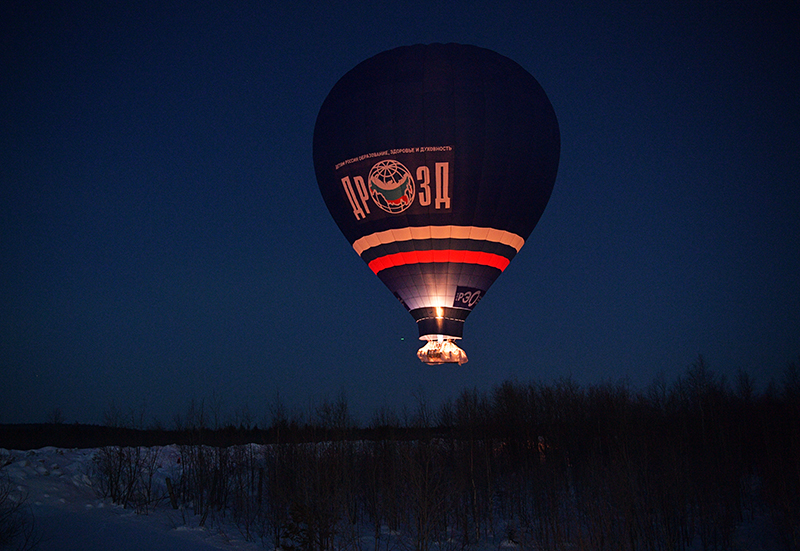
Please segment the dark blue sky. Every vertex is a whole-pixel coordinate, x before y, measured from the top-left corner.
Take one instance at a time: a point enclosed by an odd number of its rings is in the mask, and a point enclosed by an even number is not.
[[[798,3],[629,2],[501,2],[450,2],[189,3],[17,3],[2,8],[0,115],[0,422],[39,422],[59,407],[67,421],[99,422],[110,405],[170,423],[192,401],[214,396],[230,414],[245,404],[259,417],[278,393],[286,404],[302,410],[343,393],[363,420],[381,405],[413,407],[421,395],[433,404],[466,388],[488,389],[507,378],[548,382],[568,375],[581,385],[626,379],[641,388],[661,375],[671,382],[702,354],[714,371],[731,379],[743,368],[762,386],[800,356],[800,21]],[[556,110],[563,138],[560,169],[551,201],[529,241],[469,318],[462,343],[471,361],[463,367],[422,365],[416,358],[417,332],[414,321],[352,250],[325,209],[315,181],[310,144],[318,108],[337,79],[365,58],[402,44],[458,41],[490,48],[518,62],[539,80]]]

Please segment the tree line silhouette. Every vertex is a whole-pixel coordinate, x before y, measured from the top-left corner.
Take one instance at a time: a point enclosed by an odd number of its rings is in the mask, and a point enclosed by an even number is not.
[[[482,542],[518,544],[527,549],[656,550],[733,549],[736,527],[757,520],[776,534],[786,549],[800,549],[800,377],[797,364],[787,366],[782,380],[757,393],[752,379],[742,371],[732,383],[712,373],[702,356],[672,384],[660,379],[641,391],[619,382],[582,387],[568,378],[550,384],[507,381],[489,391],[467,390],[435,407],[422,400],[402,416],[387,408],[377,411],[366,427],[354,422],[345,396],[316,406],[307,419],[279,404],[273,408],[269,428],[232,426],[211,430],[201,408],[194,407],[168,435],[177,439],[181,468],[165,488],[154,487],[155,459],[142,442],[117,442],[98,451],[95,475],[107,497],[143,512],[169,499],[173,507],[206,519],[233,519],[245,537],[275,548],[306,550],[353,549],[407,549],[464,549]]]

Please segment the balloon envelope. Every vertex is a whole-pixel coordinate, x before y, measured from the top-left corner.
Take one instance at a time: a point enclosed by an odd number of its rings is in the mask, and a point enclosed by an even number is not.
[[[539,83],[517,63],[488,49],[458,44],[433,44],[401,47],[378,54],[356,66],[338,81],[322,104],[314,130],[313,153],[318,185],[330,213],[353,248],[415,318],[421,339],[439,343],[461,338],[465,319],[524,244],[542,214],[553,189],[560,152],[559,128],[554,111]]]

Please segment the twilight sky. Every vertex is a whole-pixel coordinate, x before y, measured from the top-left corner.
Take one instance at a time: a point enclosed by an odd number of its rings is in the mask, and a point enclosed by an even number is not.
[[[624,380],[641,389],[660,375],[671,382],[702,354],[715,372],[731,379],[743,368],[762,386],[800,356],[800,6],[795,2],[592,2],[136,2],[13,2],[0,15],[0,423],[41,422],[57,407],[68,422],[101,422],[110,405],[170,423],[191,401],[215,397],[229,416],[246,404],[259,418],[278,394],[287,405],[303,410],[343,392],[363,422],[381,405],[413,407],[421,396],[434,404],[467,388],[489,389],[507,378],[548,382],[569,376],[581,385]],[[467,320],[462,344],[471,359],[465,366],[424,366],[414,355],[420,343],[414,321],[346,242],[324,206],[314,175],[311,147],[316,113],[333,84],[353,66],[376,53],[401,45],[434,42],[468,43],[492,49],[518,62],[540,82],[557,111],[562,139],[559,173],[548,207],[529,241]]]

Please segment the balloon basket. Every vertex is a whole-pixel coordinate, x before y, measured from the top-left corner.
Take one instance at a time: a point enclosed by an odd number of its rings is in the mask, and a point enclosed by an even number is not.
[[[448,363],[456,363],[460,365],[467,363],[468,359],[466,353],[451,340],[444,340],[440,342],[437,340],[431,340],[418,350],[417,355],[422,362],[431,365],[438,365]]]

